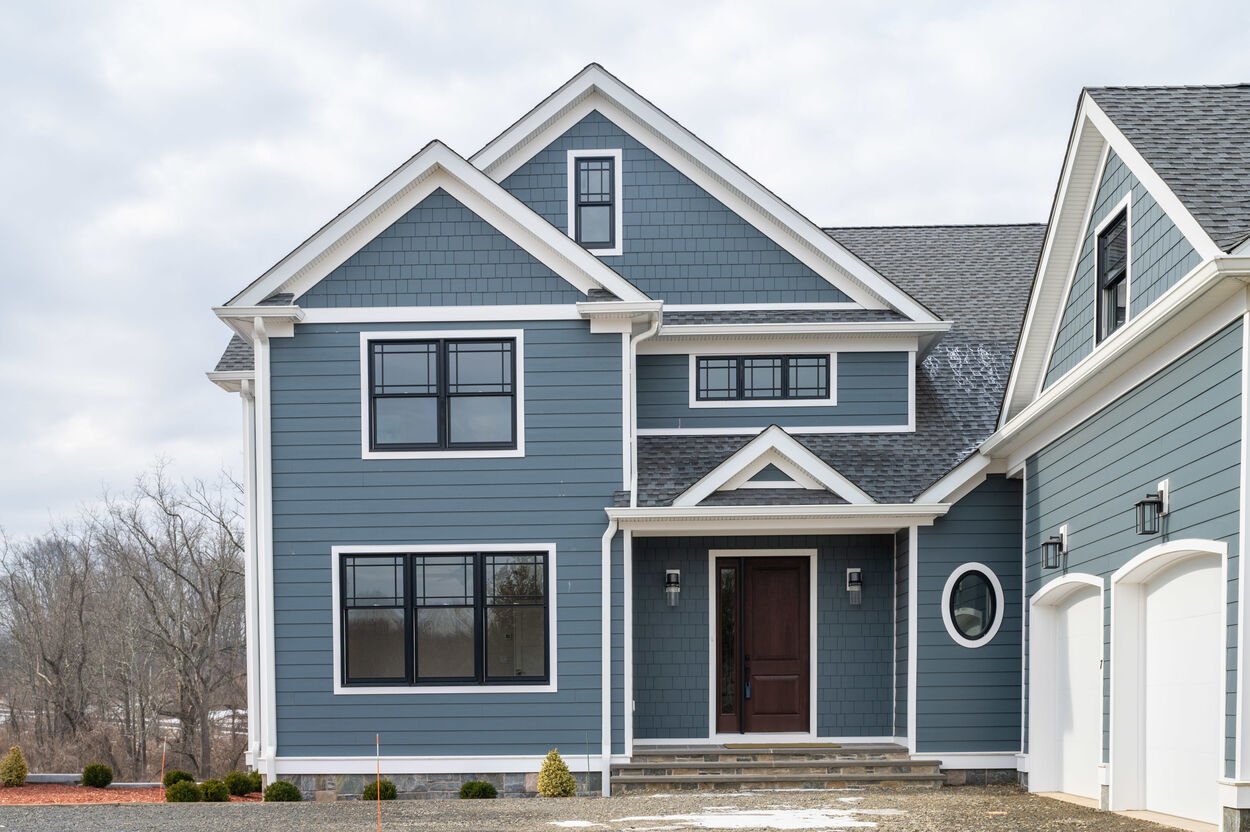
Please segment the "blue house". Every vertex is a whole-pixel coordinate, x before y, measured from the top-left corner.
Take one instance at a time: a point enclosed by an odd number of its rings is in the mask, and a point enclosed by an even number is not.
[[[683,753],[709,759],[725,746],[835,746],[880,760],[922,782],[1005,780],[1124,808],[1234,824],[1247,806],[1238,629],[1245,464],[1243,339],[1250,228],[1250,88],[1102,89],[1083,92],[1049,224],[1037,225],[820,228],[600,66],[592,64],[468,159],[433,141],[215,312],[235,333],[211,380],[242,397],[247,462],[248,764],[310,791],[347,792],[374,767],[374,735],[381,735],[383,770],[406,790],[440,795],[474,775],[524,793],[548,748],[559,747],[586,790],[649,785],[648,762]],[[691,774],[680,785],[730,782]]]

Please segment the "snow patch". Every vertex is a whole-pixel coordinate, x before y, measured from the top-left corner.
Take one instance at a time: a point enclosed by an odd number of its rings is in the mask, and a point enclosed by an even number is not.
[[[713,811],[696,814],[683,814],[663,816],[637,816],[614,819],[612,823],[630,823],[644,821],[668,823],[666,829],[722,829],[726,830],[743,829],[812,830],[858,828],[876,828],[876,823],[855,819],[855,811],[842,809],[774,809],[768,810]]]

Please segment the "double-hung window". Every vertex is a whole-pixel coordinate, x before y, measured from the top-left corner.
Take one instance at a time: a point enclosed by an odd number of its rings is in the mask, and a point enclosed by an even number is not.
[[[1128,242],[1129,224],[1127,211],[1123,211],[1101,230],[1097,238],[1096,254],[1097,262],[1097,340],[1101,341],[1125,323],[1127,315],[1129,281],[1128,270]]]
[[[378,451],[481,450],[517,448],[516,339],[446,339],[378,340],[368,342],[369,449]]]
[[[728,401],[809,400],[828,400],[830,396],[830,356],[826,354],[810,355],[718,356],[699,356],[696,362],[696,400],[704,402]]]
[[[340,555],[341,676],[345,686],[418,686],[536,684],[548,682],[550,661],[548,551]]]
[[[615,245],[615,220],[616,202],[614,169],[616,161],[612,156],[598,157],[576,157],[575,162],[575,239],[585,247],[595,249],[612,249]]]

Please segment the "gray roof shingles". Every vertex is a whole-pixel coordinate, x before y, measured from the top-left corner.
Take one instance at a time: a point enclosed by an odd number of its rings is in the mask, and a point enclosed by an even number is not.
[[[842,323],[904,321],[909,319],[894,310],[787,309],[783,310],[717,310],[664,312],[664,325],[768,324],[773,323]]]
[[[249,343],[237,335],[233,335],[221,357],[214,368],[214,372],[227,372],[250,371],[254,370],[253,350]]]
[[[1250,83],[1222,86],[1144,87],[1115,87],[1087,88],[1087,92],[1223,251],[1230,251],[1250,236]]]

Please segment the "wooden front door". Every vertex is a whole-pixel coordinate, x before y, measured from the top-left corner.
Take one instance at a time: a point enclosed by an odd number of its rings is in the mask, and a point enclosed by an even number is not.
[[[809,732],[810,724],[809,558],[803,557],[764,557],[760,558],[718,558],[716,562],[717,642],[717,731],[721,733],[756,732]]]

